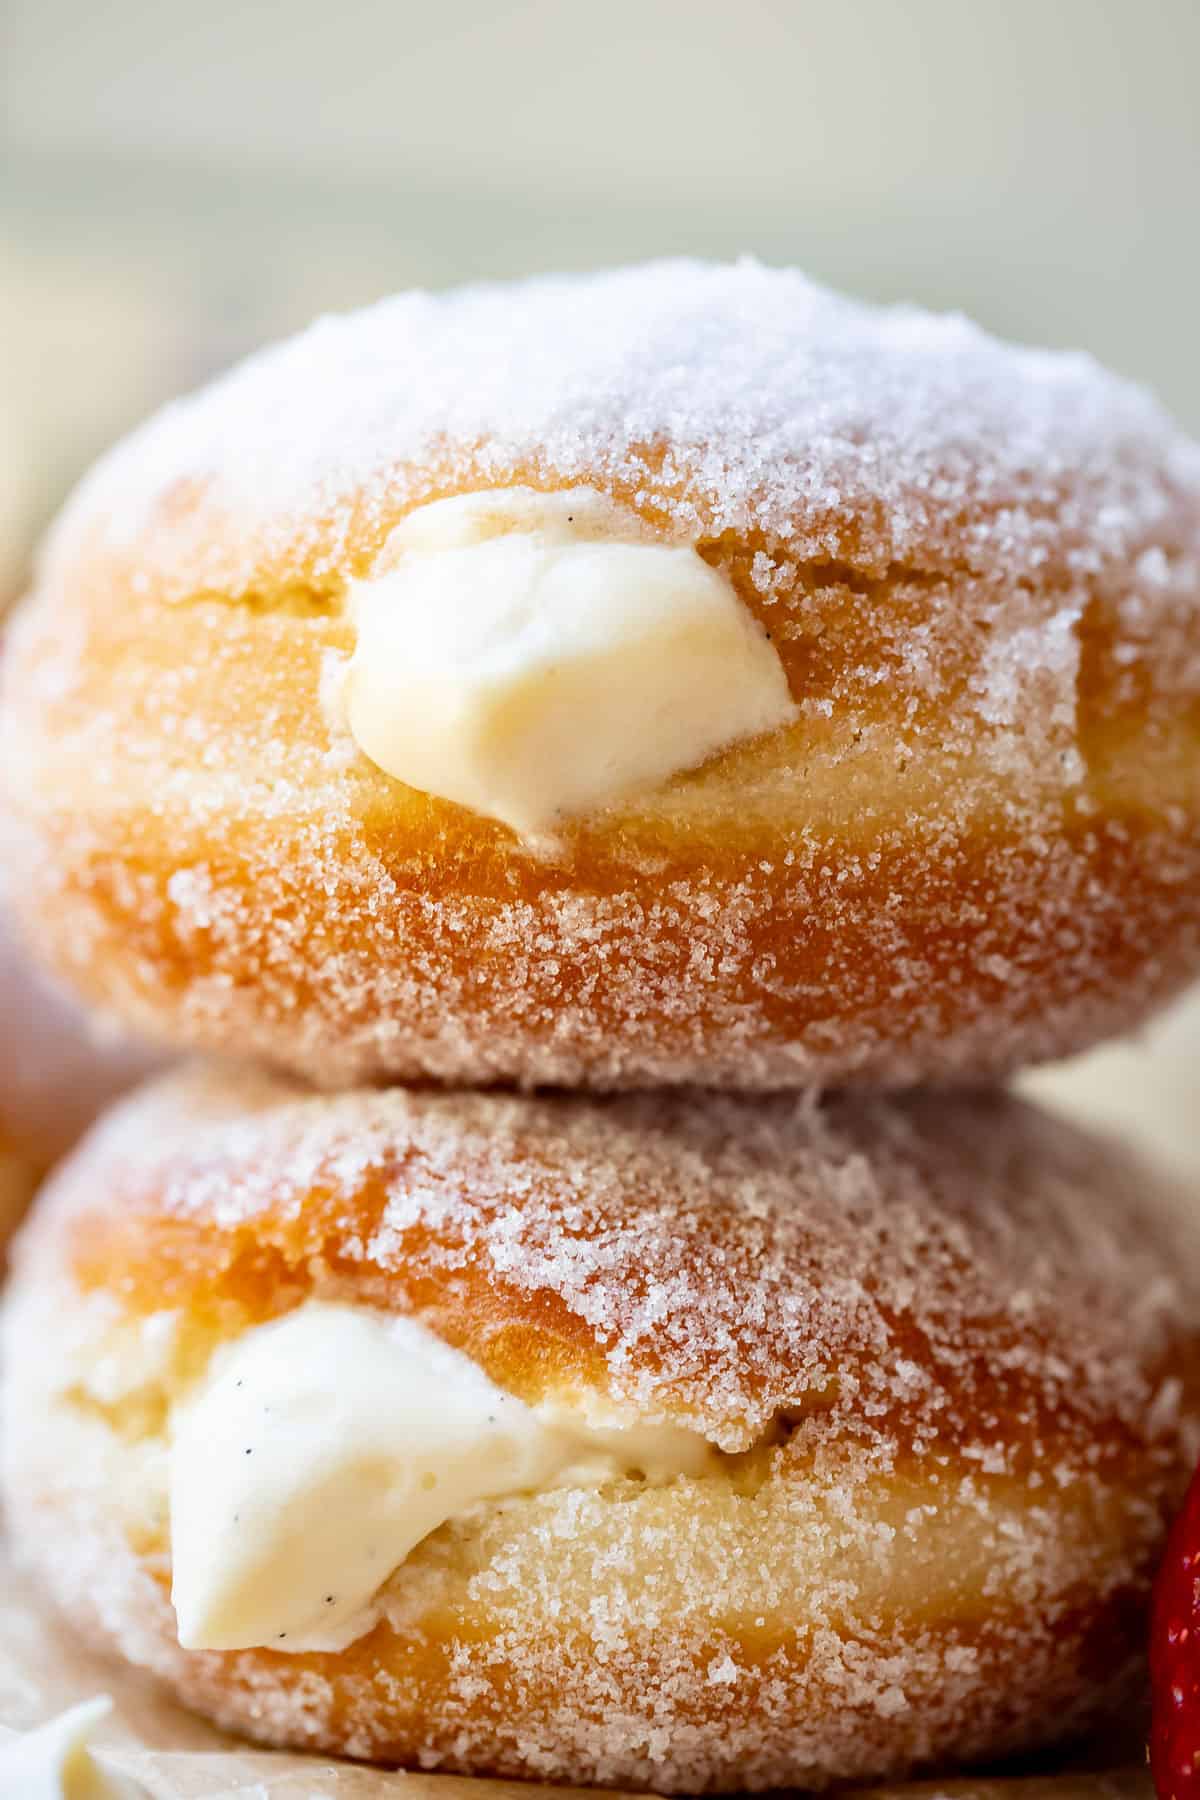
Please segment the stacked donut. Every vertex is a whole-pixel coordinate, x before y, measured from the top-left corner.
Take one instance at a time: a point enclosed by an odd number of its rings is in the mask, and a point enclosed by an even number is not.
[[[785,271],[674,264],[399,299],[315,328],[163,414],[98,466],[53,531],[9,658],[2,707],[7,866],[31,942],[91,1002],[165,1042],[222,1058],[146,1089],[100,1124],[39,1202],[19,1244],[5,1330],[6,1497],[18,1549],[71,1619],[215,1719],[259,1739],[407,1766],[694,1794],[948,1770],[1062,1742],[1139,1703],[1146,1585],[1200,1438],[1200,1243],[1164,1186],[1128,1156],[1006,1095],[1006,1074],[1136,1026],[1200,970],[1200,456],[1145,395],[1080,358],[1004,347],[961,320],[856,305]]]

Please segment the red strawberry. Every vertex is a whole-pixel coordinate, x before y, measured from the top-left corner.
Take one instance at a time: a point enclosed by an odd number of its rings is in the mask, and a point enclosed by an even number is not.
[[[1149,1760],[1159,1800],[1200,1800],[1200,1469],[1192,1481],[1184,1506],[1172,1529],[1154,1589],[1150,1653],[1153,1704]]]

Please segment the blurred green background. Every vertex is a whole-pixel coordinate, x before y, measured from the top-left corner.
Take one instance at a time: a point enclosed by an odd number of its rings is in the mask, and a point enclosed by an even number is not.
[[[394,288],[687,251],[725,257],[746,249],[870,295],[965,309],[1007,336],[1079,347],[1152,384],[1185,421],[1200,429],[1200,0],[825,0],[606,0],[444,0],[440,6],[307,0],[0,0],[0,596],[20,590],[35,534],[80,469],[105,443],[159,401],[321,310],[351,306]],[[1142,1127],[1179,1161],[1200,1163],[1200,1034],[1188,1018],[1169,1026],[1158,1054],[1119,1050],[1064,1078],[1068,1100]]]

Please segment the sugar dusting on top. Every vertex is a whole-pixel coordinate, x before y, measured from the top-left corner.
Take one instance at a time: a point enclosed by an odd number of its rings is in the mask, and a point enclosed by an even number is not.
[[[501,484],[518,465],[542,471],[553,483],[594,480],[651,503],[668,525],[689,536],[755,532],[806,556],[834,556],[879,574],[892,561],[1002,563],[1011,579],[1040,576],[1047,559],[1090,573],[1147,540],[1172,553],[1170,517],[1179,494],[1200,495],[1200,452],[1176,434],[1147,394],[1102,372],[1089,357],[1007,347],[960,317],[858,304],[790,272],[744,260],[728,266],[669,261],[596,275],[398,295],[357,314],[323,319],[299,337],[256,356],[204,392],[170,407],[110,455],[83,486],[60,531],[67,545],[82,526],[130,544],[169,581],[237,590],[253,584],[260,560],[317,553],[317,567],[340,568],[355,537],[371,536],[371,514],[412,503],[433,480]],[[769,553],[754,571],[764,590],[772,578]]]
[[[30,931],[68,978],[141,1030],[195,1048],[260,1057],[333,1087],[383,1078],[615,1088],[695,1081],[749,1088],[981,1078],[1130,1029],[1200,968],[1200,816],[1193,710],[1200,702],[1200,457],[1148,396],[1082,357],[1011,348],[958,319],[862,306],[778,269],[672,263],[604,274],[395,298],[269,351],[147,425],[86,480],[50,542],[39,591],[16,625],[0,720],[0,787],[12,819],[0,862]],[[799,713],[795,724],[573,822],[546,856],[488,821],[391,781],[363,758],[331,702],[354,644],[342,584],[368,569],[403,512],[430,496],[512,483],[593,486],[638,509],[653,529],[697,542],[771,634]]]
[[[911,1443],[926,1429],[951,1444],[976,1431],[975,1395],[1006,1391],[1008,1414],[993,1429],[1005,1440],[1062,1409],[1057,1428],[1089,1441],[1097,1420],[1114,1414],[1138,1430],[1153,1397],[1151,1369],[1200,1302],[1200,1270],[1180,1249],[1166,1216],[1143,1203],[1148,1172],[1062,1123],[1006,1096],[834,1102],[681,1094],[599,1101],[391,1091],[315,1098],[269,1078],[237,1073],[175,1077],[121,1107],[62,1179],[60,1204],[117,1217],[127,1255],[158,1220],[188,1221],[214,1236],[180,1255],[221,1259],[247,1240],[279,1249],[307,1284],[348,1269],[361,1297],[431,1309],[435,1326],[485,1356],[495,1324],[537,1319],[601,1356],[609,1396],[647,1416],[685,1416],[729,1451],[747,1448],[781,1411],[823,1395],[815,1431],[874,1416],[885,1440],[900,1421]]]

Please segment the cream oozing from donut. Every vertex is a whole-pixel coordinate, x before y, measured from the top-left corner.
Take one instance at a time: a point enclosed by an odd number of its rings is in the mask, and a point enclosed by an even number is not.
[[[112,1711],[109,1697],[101,1695],[76,1705],[37,1728],[12,1739],[0,1749],[0,1793],[18,1796],[23,1800],[145,1800],[146,1790],[138,1783],[98,1764],[89,1743],[96,1726]]]
[[[495,1385],[477,1364],[414,1320],[310,1300],[284,1317],[252,1329],[217,1353],[197,1392],[177,1408],[172,1423],[170,1506],[174,1601],[181,1644],[192,1649],[338,1650],[372,1628],[376,1592],[423,1538],[479,1503],[564,1485],[593,1486],[635,1472],[653,1485],[710,1469],[717,1455],[701,1435],[682,1427],[607,1421],[558,1405],[529,1406]]]
[[[349,727],[360,748],[386,772],[412,786],[534,835],[573,815],[700,764],[715,751],[788,723],[796,714],[779,655],[727,580],[686,543],[656,541],[636,519],[587,487],[551,493],[517,487],[455,496],[418,508],[396,527],[375,575],[351,585],[349,603],[359,636],[345,685]]]

